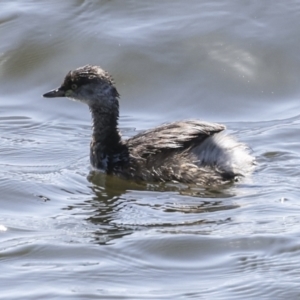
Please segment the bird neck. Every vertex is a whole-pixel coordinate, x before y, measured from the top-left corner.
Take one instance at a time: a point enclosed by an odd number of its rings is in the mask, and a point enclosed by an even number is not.
[[[116,103],[112,109],[106,109],[98,105],[90,106],[90,108],[92,119],[93,130],[90,153],[91,164],[95,167],[102,170],[107,171],[111,166],[114,162],[116,156],[122,151],[121,137],[117,128],[118,124],[119,111],[118,102],[116,99]]]

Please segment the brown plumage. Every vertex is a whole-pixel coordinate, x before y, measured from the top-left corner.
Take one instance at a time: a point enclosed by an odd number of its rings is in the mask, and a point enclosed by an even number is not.
[[[223,134],[225,127],[221,124],[205,122],[197,120],[180,121],[162,125],[146,131],[126,140],[122,140],[118,130],[119,106],[119,95],[109,74],[97,66],[88,65],[69,72],[66,76],[62,85],[57,89],[44,94],[44,97],[67,97],[87,104],[91,112],[93,123],[93,130],[90,155],[91,164],[96,168],[115,175],[130,179],[156,182],[161,181],[176,181],[190,184],[213,185],[219,185],[233,180],[240,176],[245,176],[253,170],[254,158],[250,155],[247,147],[243,144],[236,141],[233,137]]]

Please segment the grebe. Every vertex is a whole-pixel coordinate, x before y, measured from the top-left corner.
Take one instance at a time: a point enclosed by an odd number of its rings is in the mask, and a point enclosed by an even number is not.
[[[237,142],[232,136],[224,134],[225,126],[220,124],[194,120],[180,121],[162,125],[146,131],[126,140],[122,140],[118,129],[119,107],[119,95],[112,78],[109,74],[98,66],[86,65],[68,73],[60,87],[43,95],[47,98],[58,97],[65,97],[85,103],[89,106],[92,118],[93,126],[92,140],[90,146],[90,160],[93,167],[109,174],[114,174],[122,177],[139,181],[163,182],[174,181],[190,184],[207,185],[218,185],[234,181],[239,177],[249,174],[254,169],[255,159],[249,153],[249,149],[245,144]]]

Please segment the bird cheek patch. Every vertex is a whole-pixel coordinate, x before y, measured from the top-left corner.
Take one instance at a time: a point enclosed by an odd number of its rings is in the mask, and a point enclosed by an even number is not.
[[[72,90],[67,90],[65,93],[66,97],[72,98],[73,94],[74,94]]]

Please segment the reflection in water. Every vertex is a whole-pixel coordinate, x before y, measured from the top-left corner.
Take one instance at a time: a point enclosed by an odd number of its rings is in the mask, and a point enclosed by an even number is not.
[[[299,90],[299,1],[200,1],[196,0],[176,1],[24,1],[1,1],[0,22],[0,81],[1,97],[0,122],[0,208],[0,258],[2,275],[1,298],[6,299],[150,299],[261,299],[299,299],[300,259],[299,230],[300,219]],[[42,92],[61,82],[66,70],[89,63],[102,65],[114,75],[122,96],[120,125],[127,137],[136,134],[133,128],[146,129],[164,122],[192,118],[223,122],[246,143],[254,149],[259,165],[252,178],[253,182],[245,182],[219,189],[196,188],[178,184],[139,184],[94,172],[86,179],[89,170],[88,147],[90,139],[89,113],[81,105],[64,100],[46,101],[40,97]]]
[[[224,68],[231,68],[232,73],[236,73],[240,76],[245,77],[249,80],[255,78],[258,71],[259,64],[256,58],[249,52],[243,49],[234,46],[229,44],[219,42],[214,44],[215,45],[210,45],[208,53],[209,57],[214,60],[222,64]]]
[[[220,224],[226,222],[230,222],[230,217],[226,214],[220,218],[214,213],[235,209],[239,207],[237,204],[233,203],[231,199],[234,195],[233,189],[228,188],[216,189],[193,188],[174,184],[154,184],[138,183],[131,181],[124,180],[115,176],[108,176],[100,172],[91,171],[88,177],[88,181],[92,184],[91,189],[94,195],[91,199],[75,206],[69,206],[70,210],[80,208],[83,213],[87,216],[87,220],[95,225],[94,238],[96,243],[102,244],[106,244],[115,239],[121,238],[138,230],[142,230],[154,228],[161,230],[167,227],[169,232],[174,227],[177,233],[181,231],[187,231],[186,226],[196,226],[196,230],[201,231],[201,226],[205,224]]]

